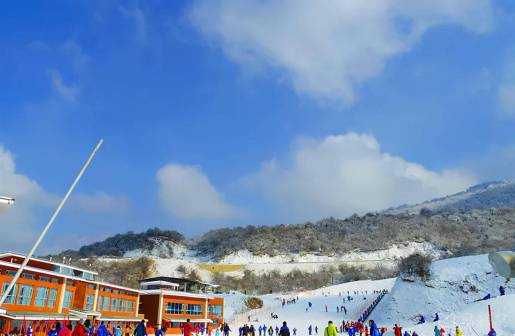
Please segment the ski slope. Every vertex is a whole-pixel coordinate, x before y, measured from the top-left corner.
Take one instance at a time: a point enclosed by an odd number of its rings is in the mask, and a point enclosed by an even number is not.
[[[309,325],[318,326],[320,335],[330,319],[338,326],[345,320],[355,320],[377,295],[372,291],[386,289],[390,291],[382,300],[369,318],[377,321],[379,327],[388,327],[387,335],[393,335],[392,328],[396,322],[406,330],[411,331],[416,330],[421,336],[432,335],[434,326],[443,327],[454,335],[455,326],[459,325],[463,331],[463,335],[485,335],[488,330],[488,304],[492,305],[494,326],[498,335],[515,336],[515,287],[512,283],[505,285],[507,296],[497,297],[499,285],[504,284],[504,279],[495,274],[489,265],[487,255],[474,256],[447,259],[434,262],[432,266],[432,279],[426,282],[408,282],[399,278],[374,281],[359,281],[322,288],[316,290],[282,295],[268,295],[260,296],[264,302],[264,307],[258,310],[244,312],[243,300],[246,296],[239,294],[226,294],[226,317],[232,330],[236,332],[243,323],[253,324],[256,328],[260,325],[279,326],[286,320],[291,329],[296,328],[298,336],[307,336]],[[441,318],[437,324],[429,322],[423,325],[416,325],[418,314],[423,314],[428,322],[437,311]],[[282,298],[287,300],[298,296],[300,302],[281,307]],[[343,305],[347,308],[347,314],[336,312],[336,306]],[[494,298],[490,300],[474,302],[487,294],[491,294]],[[343,302],[343,297],[347,295],[348,290],[355,300]],[[278,319],[271,319],[270,313],[278,314]],[[231,311],[227,311],[229,305],[239,308]],[[312,302],[312,308],[307,310],[308,302]],[[360,291],[356,296],[353,291]],[[328,312],[324,311],[327,304]]]
[[[243,323],[253,324],[256,328],[261,325],[280,327],[283,321],[287,321],[290,329],[296,328],[298,336],[308,335],[308,328],[311,324],[313,328],[318,325],[320,335],[330,319],[337,325],[341,324],[343,320],[356,320],[363,311],[380,294],[373,294],[373,291],[388,290],[393,286],[395,279],[388,279],[376,281],[360,281],[337,285],[306,292],[294,293],[290,295],[267,295],[259,297],[264,300],[264,308],[252,311],[234,315],[228,318],[231,329],[236,331]],[[299,297],[296,304],[288,304],[282,307],[282,299],[290,300]],[[337,311],[336,307],[344,305],[347,310],[347,314]],[[278,319],[271,319],[271,313],[278,315]],[[352,301],[348,302],[347,295],[351,295]],[[312,302],[312,307],[308,308],[308,302]],[[359,291],[359,294],[354,294],[354,291]],[[327,304],[328,311],[324,310]]]

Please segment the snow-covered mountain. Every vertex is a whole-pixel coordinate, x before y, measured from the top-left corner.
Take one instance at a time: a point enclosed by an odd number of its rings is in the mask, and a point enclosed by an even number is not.
[[[384,213],[393,214],[409,213],[410,214],[418,214],[426,209],[435,212],[441,212],[468,211],[472,209],[505,208],[515,208],[515,183],[504,182],[500,181],[493,181],[480,184],[473,186],[462,192],[447,196],[427,201],[414,205],[404,205],[385,210]]]

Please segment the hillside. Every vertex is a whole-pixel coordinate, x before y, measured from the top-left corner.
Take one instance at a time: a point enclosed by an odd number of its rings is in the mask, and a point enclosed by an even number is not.
[[[354,252],[367,252],[388,249],[395,244],[428,243],[437,249],[453,255],[463,255],[501,249],[511,249],[515,244],[515,183],[499,182],[489,182],[474,186],[460,193],[410,206],[403,206],[378,213],[368,213],[362,216],[354,215],[345,219],[328,218],[312,223],[264,226],[231,227],[212,230],[197,238],[186,240],[184,236],[178,232],[153,229],[140,233],[130,232],[113,236],[99,242],[84,246],[76,251],[64,251],[61,255],[83,258],[95,256],[127,257],[144,255],[159,258],[196,258],[200,257],[204,260],[219,261],[230,256],[249,252],[253,256],[277,256],[310,254],[324,256],[339,256]]]
[[[79,258],[86,258],[98,256],[121,257],[131,251],[137,250],[146,251],[149,256],[165,256],[172,257],[174,254],[174,249],[177,244],[183,243],[185,239],[183,235],[175,231],[161,230],[157,228],[153,228],[141,233],[135,233],[131,231],[123,234],[117,234],[107,238],[102,241],[83,246],[77,250],[66,250],[58,255]]]
[[[387,249],[396,244],[407,244],[412,242],[429,243],[437,249],[456,255],[463,255],[501,249],[511,249],[515,242],[515,209],[487,209],[453,213],[397,214],[386,214],[370,213],[363,216],[354,216],[344,219],[329,218],[313,223],[255,227],[251,226],[213,230],[194,240],[186,240],[179,232],[150,229],[141,233],[130,232],[113,236],[99,242],[84,246],[76,251],[63,251],[61,255],[82,258],[96,256],[106,256],[115,257],[144,255],[165,258],[192,256],[214,261],[221,260],[225,257],[247,251],[256,256],[264,255],[269,256],[311,254],[325,256],[337,256],[356,251],[365,252]]]
[[[455,194],[435,199],[414,205],[405,205],[385,210],[384,213],[393,214],[407,213],[412,214],[417,214],[423,211],[429,210],[433,212],[449,212],[468,211],[474,209],[503,208],[515,208],[515,183],[511,183],[498,181],[488,182],[476,185],[469,188],[465,191]]]

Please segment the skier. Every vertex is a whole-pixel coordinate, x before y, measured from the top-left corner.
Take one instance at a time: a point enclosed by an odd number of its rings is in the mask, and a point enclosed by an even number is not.
[[[439,317],[438,313],[435,313],[435,316],[433,322],[435,322],[439,321]]]
[[[286,321],[283,321],[283,324],[280,330],[279,335],[282,336],[290,336],[290,332],[288,326],[287,328],[287,324]]]
[[[276,336],[280,335],[279,334],[279,329],[277,325],[275,328],[275,332]]]
[[[262,336],[262,326],[259,326],[258,331],[259,336]]]
[[[437,336],[442,336],[440,330],[436,325],[434,328],[434,335]]]
[[[408,331],[405,331],[403,335],[404,336],[411,336]]]
[[[500,295],[503,296],[505,295],[505,288],[501,285],[499,288]]]
[[[397,336],[401,336],[402,334],[402,329],[403,328],[399,327],[396,323],[393,329],[394,331],[394,335]]]
[[[496,333],[494,329],[492,329],[488,334],[488,336],[496,336]]]
[[[272,336],[274,332],[273,328],[272,327],[271,325],[268,330],[268,332],[269,336]]]
[[[318,335],[318,328],[319,327],[315,326],[315,334]]]
[[[328,312],[328,308],[326,304],[325,306],[325,310],[326,314]]]
[[[294,327],[292,331],[293,331],[293,336],[296,336],[297,332],[297,329]]]
[[[482,300],[489,300],[491,298],[491,294],[489,293],[483,297]]]
[[[308,332],[309,336],[313,335],[312,334],[312,325],[309,325],[308,330]]]
[[[324,336],[338,336],[338,333],[332,321],[329,321],[327,326],[324,331]]]
[[[338,314],[340,311],[339,307],[337,305],[337,310],[336,308]]]
[[[458,326],[456,326],[456,336],[462,336],[462,331],[460,327]]]
[[[424,324],[425,323],[425,319],[423,315],[420,315],[420,318],[418,323],[416,324]]]
[[[440,329],[440,334],[443,336],[445,336],[445,330],[442,326]]]

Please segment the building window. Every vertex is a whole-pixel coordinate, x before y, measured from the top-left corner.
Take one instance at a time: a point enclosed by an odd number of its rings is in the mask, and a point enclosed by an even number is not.
[[[33,286],[29,285],[21,285],[20,287],[17,304],[22,305],[30,305],[32,297],[33,291]]]
[[[36,276],[33,274],[27,273],[23,273],[22,272],[21,277],[26,279],[35,280]]]
[[[72,295],[73,295],[71,291],[65,291],[64,299],[63,303],[63,307],[68,308],[71,306],[72,299]]]
[[[198,304],[188,304],[187,307],[186,314],[191,315],[201,315],[202,313],[202,305]]]
[[[184,314],[184,308],[182,303],[168,302],[166,305],[165,309],[165,313],[168,314]]]
[[[110,298],[108,297],[104,297],[103,311],[109,311],[110,302]]]
[[[13,304],[16,296],[17,290],[17,284],[15,284],[6,298],[5,303],[8,303]],[[3,283],[2,294],[3,294],[9,285],[9,282],[5,282]]]
[[[96,285],[94,284],[88,284],[88,288],[94,290],[96,290]]]
[[[82,278],[86,279],[87,280],[93,281],[94,279],[94,275],[92,273],[84,272]]]
[[[8,276],[14,276],[16,273],[16,271],[8,270],[6,272],[7,277]]]
[[[52,283],[57,284],[59,283],[59,280],[54,278],[52,278],[51,281]]]
[[[53,308],[55,306],[57,294],[57,290],[53,288],[51,288],[50,291],[50,293],[47,305],[48,307]]]
[[[36,296],[34,304],[37,306],[41,307],[45,306],[48,296],[48,288],[44,287],[38,287],[37,289]]]
[[[89,294],[87,295],[86,296],[86,300],[85,309],[88,310],[93,310],[94,299],[94,295],[93,294]]]
[[[119,303],[118,310],[120,312],[124,312],[125,309],[124,306],[125,301],[123,299],[119,299]]]
[[[39,279],[40,281],[45,282],[49,282],[50,284],[51,280],[49,277],[44,276],[40,276]]]
[[[98,297],[97,306],[97,311],[101,311],[103,308],[103,297],[101,296]]]
[[[221,316],[222,316],[222,305],[209,305],[208,308],[208,315]]]
[[[73,281],[67,280],[66,283],[67,286],[75,286],[75,282]]]
[[[117,310],[117,298],[112,298],[112,302],[111,309],[112,312],[116,312]]]

